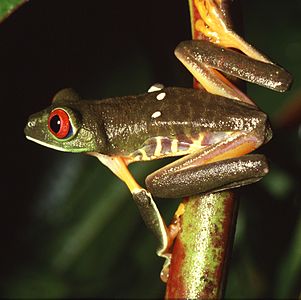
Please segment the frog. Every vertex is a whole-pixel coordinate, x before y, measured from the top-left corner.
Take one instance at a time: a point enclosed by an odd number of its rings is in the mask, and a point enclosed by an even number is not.
[[[268,173],[268,163],[264,155],[250,153],[272,139],[272,131],[267,115],[257,107],[255,103],[235,86],[226,76],[233,76],[281,92],[286,91],[291,85],[292,77],[286,70],[272,62],[232,31],[227,23],[221,10],[213,1],[199,1],[200,11],[203,16],[204,24],[200,24],[200,30],[207,39],[182,41],[175,49],[175,55],[197,80],[198,89],[178,87],[165,87],[159,84],[153,85],[147,92],[138,95],[115,97],[104,99],[83,99],[71,88],[60,90],[54,97],[50,106],[30,116],[24,131],[26,138],[44,146],[60,151],[86,154],[95,157],[126,184],[137,206],[144,221],[160,242],[156,253],[165,259],[165,271],[171,260],[170,248],[179,230],[166,225],[153,197],[164,198],[180,198],[202,193],[210,193],[239,187],[259,181]],[[131,163],[180,156],[182,157],[146,176],[144,188],[137,183],[128,168]],[[212,32],[219,33],[212,37]]]

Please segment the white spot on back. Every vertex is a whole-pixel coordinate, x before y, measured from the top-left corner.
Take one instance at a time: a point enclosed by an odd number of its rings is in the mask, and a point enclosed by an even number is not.
[[[157,111],[153,113],[151,117],[153,118],[157,118],[161,116],[161,112],[159,111]]]
[[[148,89],[149,94],[150,92],[154,92],[159,91],[164,88],[164,86],[162,84],[158,83],[157,83],[153,85]]]
[[[164,99],[166,95],[166,93],[164,92],[161,93],[156,96],[156,99],[160,101]]]

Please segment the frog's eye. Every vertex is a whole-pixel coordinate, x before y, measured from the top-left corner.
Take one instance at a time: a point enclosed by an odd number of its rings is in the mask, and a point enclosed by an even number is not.
[[[48,120],[48,128],[50,131],[56,138],[61,139],[65,139],[71,136],[73,133],[72,125],[70,119],[69,115],[65,110],[58,108],[60,109],[54,109],[50,114]]]

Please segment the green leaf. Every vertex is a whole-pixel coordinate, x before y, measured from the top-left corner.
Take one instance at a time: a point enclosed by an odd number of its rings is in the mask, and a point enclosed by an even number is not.
[[[0,0],[0,21],[1,21],[7,17],[21,5],[27,0]]]

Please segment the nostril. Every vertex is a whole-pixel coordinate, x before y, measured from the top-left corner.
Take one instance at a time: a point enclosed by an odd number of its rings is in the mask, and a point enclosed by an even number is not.
[[[30,128],[35,126],[36,125],[36,121],[34,120],[30,120],[29,122],[28,120],[27,126],[30,127]]]

